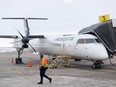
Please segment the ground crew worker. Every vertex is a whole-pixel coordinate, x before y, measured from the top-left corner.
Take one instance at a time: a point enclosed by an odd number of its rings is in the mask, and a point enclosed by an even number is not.
[[[40,80],[41,78],[40,82],[37,83],[39,84],[43,84],[43,77],[47,78],[51,84],[52,81],[52,78],[48,77],[45,73],[48,68],[46,59],[47,58],[43,57],[42,53],[40,56]]]

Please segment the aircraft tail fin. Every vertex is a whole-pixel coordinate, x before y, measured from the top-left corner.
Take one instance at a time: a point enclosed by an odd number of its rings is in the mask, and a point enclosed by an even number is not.
[[[28,37],[30,35],[30,31],[29,27],[28,20],[48,20],[48,18],[27,18],[19,17],[19,18],[17,17],[15,18],[16,17],[12,18],[7,17],[9,18],[6,17],[1,19],[11,19],[16,20],[14,19],[19,20],[24,20],[25,32],[26,37]]]

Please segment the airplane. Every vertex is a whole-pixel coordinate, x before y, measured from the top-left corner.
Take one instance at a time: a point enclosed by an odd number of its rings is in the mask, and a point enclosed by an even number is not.
[[[14,43],[13,47],[16,48],[18,55],[18,56],[15,61],[17,65],[22,63],[22,58],[20,56],[23,52],[24,49],[28,48],[29,51],[37,53],[37,52],[48,55],[52,54],[55,50],[55,55],[63,54],[61,53],[64,52],[66,56],[70,56],[76,60],[76,59],[85,60],[89,60],[93,62],[92,68],[95,69],[100,69],[103,62],[101,62],[111,57],[107,48],[97,36],[93,34],[74,34],[56,35],[30,35],[30,31],[29,27],[28,20],[47,20],[47,18],[1,18],[4,19],[11,19],[16,20],[14,19],[24,20],[25,27],[25,31],[26,35],[25,36],[23,35],[17,30],[21,37],[20,37],[16,35],[0,35],[0,38],[13,38],[14,40],[13,45]]]

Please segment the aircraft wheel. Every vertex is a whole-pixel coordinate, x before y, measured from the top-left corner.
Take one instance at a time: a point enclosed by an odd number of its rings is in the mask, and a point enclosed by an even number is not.
[[[95,62],[92,66],[92,69],[96,69],[96,65]]]
[[[21,65],[22,63],[22,58],[19,58],[19,61]]]
[[[92,69],[100,69],[101,68],[101,64],[99,62],[95,62],[92,66]]]
[[[101,65],[98,61],[97,66],[97,68],[100,69],[101,67]]]
[[[16,64],[22,64],[22,58],[16,58],[15,60]]]

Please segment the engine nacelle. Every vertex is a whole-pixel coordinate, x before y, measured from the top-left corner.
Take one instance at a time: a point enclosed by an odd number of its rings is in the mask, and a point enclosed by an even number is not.
[[[28,37],[24,37],[23,39],[22,37],[22,41],[25,45],[26,44],[29,42],[29,38]]]
[[[22,45],[22,48],[28,48],[28,45]]]

